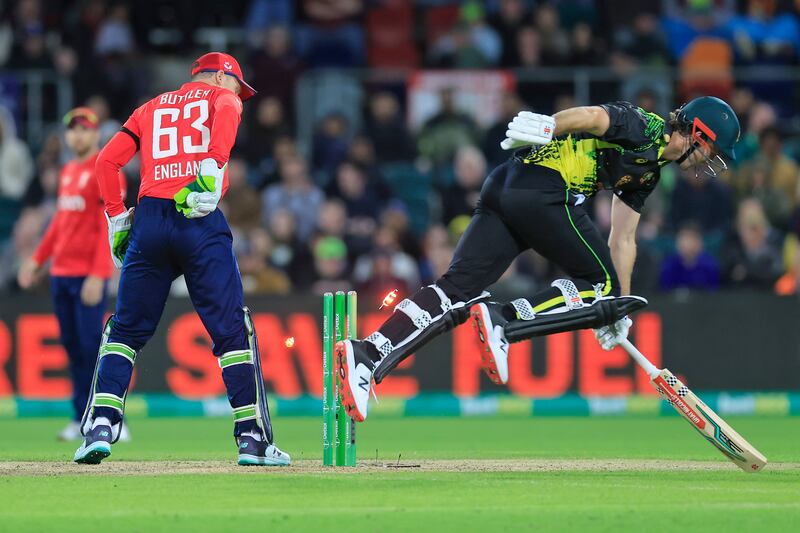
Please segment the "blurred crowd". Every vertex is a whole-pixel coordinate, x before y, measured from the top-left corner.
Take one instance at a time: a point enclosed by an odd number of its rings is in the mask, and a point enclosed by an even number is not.
[[[191,59],[221,43],[238,58],[258,95],[248,102],[228,170],[230,185],[223,207],[232,228],[247,293],[321,292],[354,288],[376,298],[396,288],[402,295],[438,278],[446,269],[458,239],[468,223],[486,173],[508,156],[499,147],[509,118],[525,107],[549,114],[577,103],[571,84],[536,82],[536,71],[543,67],[602,67],[621,75],[625,81],[592,85],[592,103],[626,97],[646,109],[664,114],[695,94],[714,94],[729,100],[744,127],[735,166],[715,180],[667,167],[644,212],[639,231],[639,258],[634,280],[634,291],[712,290],[739,287],[796,295],[800,276],[800,140],[794,129],[800,112],[795,81],[735,77],[734,68],[758,65],[797,67],[800,56],[800,22],[796,2],[772,0],[605,0],[501,0],[473,1],[433,0],[169,0],[20,0],[0,3],[0,82],[32,69],[53,72],[70,87],[75,105],[88,105],[101,117],[103,141],[110,139],[137,104],[185,79]],[[64,145],[52,95],[42,94],[43,116],[54,116],[53,125],[40,140],[31,142],[23,130],[30,102],[22,97],[9,104],[0,92],[0,290],[14,291],[16,267],[33,251],[54,210],[59,168],[70,156]],[[514,89],[503,94],[499,119],[489,127],[478,125],[475,109],[459,105],[459,87],[439,90],[437,110],[418,127],[409,127],[406,77],[359,77],[357,97],[302,124],[299,81],[310,72],[379,72],[419,68],[444,69],[509,69],[520,77]],[[498,283],[515,292],[534,290],[560,274],[554,266],[532,252],[522,255]],[[602,231],[609,232],[610,194],[601,192],[588,206]],[[126,169],[130,204],[135,203],[139,170],[134,160]],[[301,142],[301,129],[311,130],[309,142]],[[656,68],[679,76],[651,74]]]

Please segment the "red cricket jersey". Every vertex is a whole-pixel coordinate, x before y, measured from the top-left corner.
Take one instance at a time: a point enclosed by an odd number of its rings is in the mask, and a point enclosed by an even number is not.
[[[228,160],[236,135],[242,111],[242,103],[239,97],[229,90],[202,82],[188,82],[175,91],[163,93],[136,109],[120,130],[102,150],[97,162],[97,175],[108,215],[114,216],[124,211],[122,198],[113,176],[139,149],[141,161],[139,198],[148,197],[172,199],[176,192],[196,178],[201,160],[212,157],[221,168]],[[222,194],[227,190],[227,175],[226,171]]]
[[[81,162],[70,161],[63,168],[60,175],[57,200],[57,210],[38,248],[33,256],[33,260],[40,265],[52,257],[51,274],[55,276],[86,276],[90,275],[108,279],[111,275],[113,268],[109,246],[106,221],[103,212],[103,205],[98,184],[94,175],[98,153]],[[118,170],[115,179],[120,190],[124,190],[124,178]]]

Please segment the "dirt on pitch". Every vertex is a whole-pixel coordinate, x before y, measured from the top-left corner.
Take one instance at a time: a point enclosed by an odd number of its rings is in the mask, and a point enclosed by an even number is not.
[[[575,472],[580,471],[599,472],[653,471],[737,471],[736,467],[728,462],[648,460],[596,459],[518,459],[514,460],[474,460],[362,461],[356,469],[323,467],[318,460],[297,460],[290,466],[277,468],[241,467],[230,461],[120,461],[108,460],[99,465],[81,465],[70,462],[0,462],[0,476],[36,476],[91,475],[111,476],[128,475],[145,476],[191,474],[237,474],[246,475],[293,474],[332,474],[371,473],[395,471],[404,472]],[[767,466],[769,470],[800,470],[800,463],[774,463]]]

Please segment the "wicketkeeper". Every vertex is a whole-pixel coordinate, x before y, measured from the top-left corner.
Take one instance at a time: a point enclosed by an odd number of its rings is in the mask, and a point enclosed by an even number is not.
[[[482,344],[482,367],[494,382],[504,384],[508,379],[508,343],[546,334],[592,327],[603,349],[610,350],[626,335],[633,321],[626,315],[646,305],[646,299],[629,295],[631,274],[636,255],[635,235],[644,201],[657,185],[661,167],[674,161],[684,168],[716,177],[735,156],[733,147],[741,134],[738,119],[729,105],[716,97],[699,97],[671,113],[668,120],[626,102],[567,109],[551,116],[521,111],[508,126],[502,149],[516,150],[510,159],[493,170],[485,180],[474,216],[459,243],[448,271],[440,279],[399,303],[390,317],[379,329],[360,341],[341,341],[336,348],[336,368],[343,380],[342,401],[352,418],[365,420],[372,379],[379,383],[392,368],[437,335],[466,321],[471,315]],[[530,248],[557,264],[570,278],[556,280],[544,291],[506,303],[490,302],[485,288],[496,282],[514,259]],[[607,244],[583,207],[584,201],[601,189],[612,189],[611,233]]]
[[[238,463],[244,465],[289,465],[290,457],[275,446],[261,372],[256,334],[248,309],[244,307],[242,285],[233,249],[231,230],[217,205],[227,188],[226,167],[240,121],[242,102],[256,93],[244,80],[235,58],[223,53],[208,53],[193,63],[190,81],[175,91],[163,93],[136,109],[98,156],[97,174],[105,204],[112,259],[122,269],[115,315],[106,323],[90,398],[81,424],[85,441],[73,458],[78,463],[97,463],[111,454],[111,444],[118,439],[124,411],[125,399],[136,357],[155,331],[173,280],[183,274],[192,302],[213,342],[213,353],[218,359],[234,416],[234,434],[239,450]],[[141,159],[141,183],[135,221],[133,208],[125,210],[115,174],[139,151]]]

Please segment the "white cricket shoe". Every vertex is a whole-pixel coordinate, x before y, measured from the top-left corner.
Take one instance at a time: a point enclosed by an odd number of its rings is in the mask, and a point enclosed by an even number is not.
[[[477,333],[482,346],[481,353],[481,366],[489,378],[496,384],[506,384],[508,380],[508,356],[509,344],[505,336],[504,328],[508,321],[502,315],[500,308],[501,304],[493,303],[478,303],[469,308],[473,326]]]
[[[237,438],[239,447],[238,464],[244,466],[287,466],[291,464],[291,457],[276,446],[257,439],[250,435],[243,435]]]
[[[335,366],[341,384],[340,393],[342,404],[350,417],[354,420],[360,422],[364,421],[367,415],[368,402],[372,384],[372,377],[377,364],[370,358],[367,347],[363,341],[353,340],[345,340],[337,343],[335,347]]]

